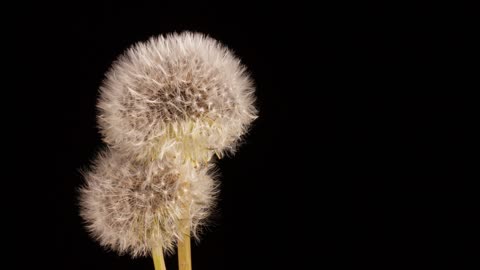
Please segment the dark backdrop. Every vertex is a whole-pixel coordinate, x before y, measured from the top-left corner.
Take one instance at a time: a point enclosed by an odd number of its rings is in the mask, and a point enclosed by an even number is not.
[[[468,24],[468,18],[452,19],[462,11],[449,6],[383,6],[373,5],[304,7],[278,4],[262,7],[245,3],[189,5],[96,3],[92,5],[43,5],[22,7],[19,18],[14,20],[18,41],[20,73],[31,72],[19,79],[21,105],[12,114],[22,120],[25,138],[21,144],[29,154],[21,154],[21,161],[33,164],[20,170],[22,188],[28,186],[32,194],[18,213],[26,219],[17,250],[24,254],[26,245],[32,255],[16,261],[21,266],[28,264],[46,269],[154,269],[150,258],[132,259],[105,250],[89,237],[78,214],[77,190],[83,182],[79,169],[86,167],[104,145],[96,127],[95,110],[98,88],[111,62],[130,45],[155,35],[184,30],[204,32],[224,43],[238,55],[249,69],[256,84],[260,115],[236,156],[218,161],[221,183],[218,210],[211,225],[199,243],[193,245],[193,269],[357,269],[362,268],[407,269],[449,265],[458,270],[472,252],[465,248],[470,239],[463,229],[471,225],[470,213],[479,213],[467,189],[463,158],[465,127],[462,115],[466,107],[456,93],[470,73],[462,68],[469,58],[465,48],[468,43],[462,27],[452,22]],[[176,256],[166,258],[168,269],[176,269]],[[24,116],[21,108],[27,107],[31,110]]]

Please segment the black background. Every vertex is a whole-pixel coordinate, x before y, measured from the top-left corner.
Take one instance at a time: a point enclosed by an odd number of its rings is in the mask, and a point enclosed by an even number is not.
[[[154,35],[186,30],[203,32],[221,41],[236,53],[249,69],[256,84],[260,115],[236,156],[219,161],[221,188],[218,210],[200,243],[193,245],[193,269],[358,269],[362,267],[386,269],[431,268],[444,265],[460,270],[474,252],[466,246],[472,240],[465,230],[473,225],[472,214],[479,213],[468,187],[464,157],[466,133],[463,117],[466,106],[457,91],[467,87],[461,83],[473,73],[465,68],[470,60],[466,49],[469,37],[463,26],[470,23],[461,8],[445,6],[386,6],[382,5],[308,6],[275,5],[262,7],[243,3],[190,5],[98,3],[94,5],[43,5],[22,7],[20,17],[14,21],[18,38],[20,73],[27,71],[30,76],[21,76],[21,104],[13,114],[24,129],[20,159],[32,165],[20,171],[23,187],[28,186],[33,196],[17,211],[24,220],[22,234],[27,240],[16,243],[21,254],[28,245],[32,255],[16,261],[21,266],[31,265],[47,269],[154,269],[150,258],[133,259],[106,251],[89,237],[78,214],[77,190],[83,182],[79,169],[86,167],[104,145],[96,127],[95,110],[98,88],[111,62],[130,45]],[[167,257],[167,269],[176,269],[176,256]],[[24,106],[32,110],[24,114]]]

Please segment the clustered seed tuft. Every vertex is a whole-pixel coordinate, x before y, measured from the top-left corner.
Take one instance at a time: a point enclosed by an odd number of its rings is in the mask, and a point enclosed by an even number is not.
[[[98,155],[90,169],[85,172],[86,183],[81,190],[81,214],[91,235],[104,246],[120,253],[130,253],[133,257],[148,255],[153,247],[160,246],[167,252],[171,252],[176,242],[182,239],[181,219],[191,219],[190,226],[191,234],[197,237],[214,205],[217,185],[214,179],[214,166],[210,161],[214,154],[221,158],[225,153],[234,153],[241,139],[258,113],[254,105],[254,86],[241,62],[225,47],[216,41],[202,34],[186,32],[151,38],[145,42],[138,43],[127,50],[111,67],[102,86],[98,106],[98,121],[103,140],[107,145],[106,149]]]

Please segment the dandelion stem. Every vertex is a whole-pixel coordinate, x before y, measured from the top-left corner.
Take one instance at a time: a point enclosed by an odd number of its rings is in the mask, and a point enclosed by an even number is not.
[[[154,263],[154,266],[155,270],[166,270],[166,268],[163,254],[163,250],[161,246],[159,246],[152,249],[152,255]]]
[[[190,230],[190,219],[183,219],[181,224],[183,229],[184,229],[182,241],[179,242],[177,247],[178,253],[178,258],[179,270],[192,270],[191,251]]]

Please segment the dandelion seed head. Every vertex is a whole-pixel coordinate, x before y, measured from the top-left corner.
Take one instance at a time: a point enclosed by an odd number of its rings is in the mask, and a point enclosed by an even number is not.
[[[141,158],[157,155],[176,149],[183,153],[191,151],[195,159],[199,149],[211,149],[221,155],[225,152],[233,152],[240,138],[248,129],[251,122],[256,118],[257,112],[254,106],[254,86],[244,67],[231,51],[213,39],[201,34],[187,32],[151,38],[145,42],[138,43],[127,50],[111,67],[101,88],[101,95],[98,103],[99,115],[99,126],[105,142],[115,148],[129,152],[134,152]]]

